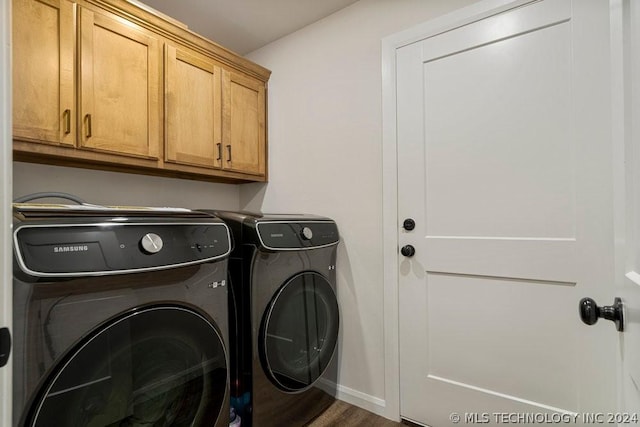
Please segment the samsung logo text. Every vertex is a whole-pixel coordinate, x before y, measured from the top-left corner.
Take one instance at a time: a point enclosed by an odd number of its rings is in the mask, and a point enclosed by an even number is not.
[[[56,253],[79,252],[89,251],[88,245],[76,245],[72,246],[57,246],[53,248],[53,252]]]

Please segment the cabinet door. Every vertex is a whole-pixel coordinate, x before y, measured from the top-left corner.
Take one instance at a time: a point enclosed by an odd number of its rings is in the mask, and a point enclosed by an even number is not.
[[[74,19],[74,4],[66,0],[14,0],[12,4],[13,24],[13,130],[15,139],[73,146],[75,142],[74,79],[74,48],[75,44]]]
[[[211,60],[185,48],[165,45],[165,81],[166,141],[165,158],[167,162],[211,168],[220,168],[222,164],[222,133],[221,69]]]
[[[153,35],[140,29],[133,24],[96,11],[80,8],[80,95],[81,115],[79,121],[80,144],[82,148],[111,152],[139,157],[158,158],[162,111],[159,99],[161,87],[160,72],[160,43]]]
[[[265,121],[266,114],[265,99],[265,88],[264,83],[231,71],[225,71],[223,100],[224,104],[223,125],[224,153],[224,169],[256,175],[265,175],[266,138]]]

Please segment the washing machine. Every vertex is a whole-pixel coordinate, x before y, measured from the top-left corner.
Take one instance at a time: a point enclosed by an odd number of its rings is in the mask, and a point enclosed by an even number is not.
[[[206,214],[185,210],[129,208],[123,209],[65,205],[22,205],[14,205],[14,327],[13,424],[17,426],[229,426],[229,391],[227,265],[231,244],[228,227],[220,220]]]
[[[266,426],[302,426],[318,416],[336,399],[336,359],[340,318],[336,292],[336,254],[339,237],[336,223],[328,218],[305,215],[265,215],[253,213],[218,212],[214,214],[224,220],[231,229],[235,244],[230,260],[230,287],[235,316],[235,333],[231,336],[232,366],[232,393],[240,413],[244,414],[243,425]]]

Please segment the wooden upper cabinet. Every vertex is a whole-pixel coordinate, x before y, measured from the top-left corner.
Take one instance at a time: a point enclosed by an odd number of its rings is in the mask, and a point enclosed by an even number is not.
[[[166,44],[165,49],[165,135],[165,161],[172,163],[209,168],[220,168],[222,164],[222,131],[221,68],[211,59],[185,48]]]
[[[14,160],[228,182],[266,181],[266,85],[270,71],[205,39],[174,20],[154,13],[127,0],[12,0],[13,19],[13,108]]]
[[[75,47],[74,16],[75,4],[65,0],[14,0],[12,5],[13,23],[13,131],[15,139],[48,144],[73,146],[75,142],[75,104],[74,69]]]
[[[265,137],[266,133],[265,124],[266,117],[265,84],[259,80],[231,71],[225,71],[223,86],[223,121],[224,169],[261,176],[266,176],[266,144]]]
[[[154,35],[124,20],[81,7],[80,12],[79,98],[80,114],[78,125],[81,147],[96,150],[147,158],[158,158],[161,139],[162,105],[160,101],[161,91],[161,56],[160,43]]]

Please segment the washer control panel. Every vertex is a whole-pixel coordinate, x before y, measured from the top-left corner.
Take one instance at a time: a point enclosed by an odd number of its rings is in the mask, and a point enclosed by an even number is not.
[[[266,221],[256,223],[257,233],[262,246],[268,249],[287,250],[292,250],[309,249],[334,245],[339,242],[339,236],[337,227],[335,223],[331,221],[302,221],[298,222],[282,221]]]
[[[16,258],[22,270],[29,274],[37,276],[58,276],[88,274],[94,275],[168,268],[198,263],[225,257],[229,254],[231,247],[230,235],[227,226],[222,223],[129,223],[73,224],[38,226],[25,225],[18,227],[14,234],[14,243],[16,250]]]

